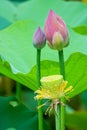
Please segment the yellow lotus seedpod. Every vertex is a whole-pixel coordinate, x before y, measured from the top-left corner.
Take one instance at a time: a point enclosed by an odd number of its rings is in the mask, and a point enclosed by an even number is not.
[[[63,76],[61,75],[52,75],[50,76],[44,77],[40,80],[41,82],[41,87],[45,89],[49,89],[47,90],[51,89],[49,90],[54,89],[54,86],[60,86],[63,81]]]
[[[63,98],[67,98],[67,93],[71,92],[73,89],[73,87],[72,86],[66,87],[68,82],[63,80],[63,76],[61,75],[50,75],[52,76],[48,76],[41,78],[41,84],[40,89],[39,89],[34,92],[38,95],[35,96],[35,99],[39,100],[42,99],[48,99],[48,101],[47,101],[43,104],[39,106],[38,105],[38,109],[47,104],[47,103],[50,99],[51,102],[49,106],[46,111],[46,114],[48,111],[50,116],[50,112],[52,111],[53,108],[56,112],[56,108],[58,104],[64,105],[63,101],[62,103],[60,99],[63,97]]]
[[[38,94],[34,97],[37,99],[52,99],[50,100],[60,99],[61,97],[65,97],[67,93],[71,91],[72,90],[72,86],[70,86],[66,88],[68,82],[63,80],[63,76],[61,75],[53,75],[49,76],[41,78],[41,88],[40,89],[35,91],[35,93],[36,93]]]

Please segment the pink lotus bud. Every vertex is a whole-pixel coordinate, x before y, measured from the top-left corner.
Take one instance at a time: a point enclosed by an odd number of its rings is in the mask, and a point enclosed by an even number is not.
[[[59,50],[59,51],[63,49],[63,47],[66,47],[69,43],[69,38],[68,31],[64,22],[61,17],[59,17],[56,13],[51,10],[50,11],[46,20],[45,24],[44,31],[46,38],[48,41],[48,45],[53,49]]]
[[[46,39],[45,36],[40,27],[38,27],[38,28],[34,34],[33,39],[33,44],[35,48],[40,49],[44,47],[46,43]]]

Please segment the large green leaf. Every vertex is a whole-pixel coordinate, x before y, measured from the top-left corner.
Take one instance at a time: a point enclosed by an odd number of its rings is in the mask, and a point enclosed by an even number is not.
[[[75,31],[81,34],[87,34],[86,28],[87,26],[87,6],[84,4],[80,2],[70,2],[58,1],[50,0],[52,1],[46,0],[47,1],[41,0],[35,0],[34,2],[34,0],[30,2],[26,2],[24,3],[19,5],[19,10],[18,19],[31,19],[36,21],[41,25],[43,24],[46,18],[47,14],[51,8],[52,9],[55,10],[59,15],[63,17],[63,18],[66,22],[68,24],[73,27]],[[70,6],[71,8],[69,11]],[[43,8],[44,7],[46,8]],[[21,13],[22,12],[24,13]],[[28,12],[30,13],[27,13]]]
[[[50,9],[51,8],[58,12],[70,26],[80,26],[80,29],[81,28],[78,32],[78,27],[74,28],[77,32],[84,34],[86,33],[86,29],[82,31],[81,30],[83,26],[81,26],[79,25],[87,25],[86,19],[87,19],[86,13],[87,7],[86,9],[86,5],[83,4],[78,2],[72,2],[54,1],[52,0],[50,3],[48,0],[45,2],[42,0],[41,1],[37,0],[33,0],[29,2],[26,2],[22,4],[18,7],[18,12],[17,9],[9,2],[4,0],[0,6],[1,6],[1,15],[11,20],[11,21],[15,21],[11,19],[13,19],[17,20],[18,19],[34,19],[38,24],[43,25],[44,22],[46,18],[47,14]],[[3,39],[3,40],[2,44],[6,46],[7,44],[7,47],[1,46],[1,55],[3,55],[3,53],[7,56],[8,55],[12,55],[14,57],[14,53],[13,55],[12,54],[13,52],[9,54],[9,53],[5,51],[5,53],[2,48],[4,47],[4,50],[8,48],[9,44],[8,46],[7,42],[10,38],[11,40],[10,41],[12,46],[15,50],[19,49],[19,50],[19,54],[22,47],[23,49],[25,45],[22,46],[18,45],[14,47],[13,43],[14,41],[18,44],[25,44],[25,40],[28,44],[29,41],[31,44],[32,40],[31,41],[33,34],[31,30],[31,35],[28,34],[31,29],[27,30],[27,33],[26,30],[26,23],[27,25],[29,24],[25,22],[23,25],[24,31],[19,25],[20,23],[18,22],[14,24],[13,25],[2,32],[0,34]],[[70,28],[69,27],[70,37],[70,43],[71,45],[66,49],[65,50],[65,58],[69,56],[72,52],[74,52],[78,51],[83,53],[87,53],[86,45],[87,41],[87,36],[81,36],[81,35],[76,33]],[[57,57],[57,53],[53,53],[51,50],[46,47],[46,49],[44,49],[43,53],[45,53],[49,52],[49,54],[47,55],[43,55],[43,59],[48,59],[53,60],[55,55],[55,57]],[[33,48],[32,46],[32,48],[28,45],[29,46],[24,53],[27,53],[28,56],[28,51],[31,52],[31,49],[33,53],[34,54],[31,54],[34,58],[35,56]],[[20,67],[18,68],[12,61],[13,59],[9,60],[11,59],[6,58],[6,61],[7,61],[12,64],[14,68],[18,69],[20,72]],[[21,57],[24,61],[26,59],[24,55],[24,54],[21,53],[19,58],[17,59],[21,59]],[[37,25],[32,24],[33,28],[33,33],[37,26]],[[32,57],[30,62],[31,66],[34,65],[33,59]],[[20,36],[24,37],[24,39],[20,38],[18,40],[18,34],[20,34]],[[71,5],[72,5],[72,10],[68,11],[68,10]],[[6,13],[6,16],[2,13],[5,12],[9,14],[8,16]],[[82,18],[80,18],[80,14],[82,14]],[[17,62],[16,60],[16,64],[22,64]],[[59,7],[57,9],[57,2]],[[27,67],[31,68],[30,65]],[[46,8],[43,8],[43,4],[44,6]],[[65,15],[65,11],[66,13],[68,15]],[[8,6],[5,6],[5,4],[8,5]],[[13,34],[12,32],[11,30],[13,30]],[[74,17],[71,16],[75,15],[74,16]],[[75,19],[79,18],[78,19],[78,20]],[[15,56],[19,57],[17,55]],[[54,59],[57,60],[57,58]],[[77,13],[74,12],[76,11]],[[15,17],[17,18],[12,18]],[[25,35],[26,32],[26,37]],[[18,53],[18,51],[16,52],[17,53]],[[4,7],[8,7],[6,8]],[[6,9],[6,11],[4,10]],[[10,14],[11,12],[11,16]],[[31,12],[33,13],[30,13]],[[14,37],[16,38],[13,38]],[[51,57],[53,58],[50,58]],[[26,61],[25,62],[26,64]]]
[[[84,55],[80,53],[74,53],[76,54],[72,54],[68,60],[67,60],[65,64],[66,74],[66,80],[69,82],[68,85],[72,85],[73,86],[73,90],[69,95],[68,93],[69,98],[74,96],[78,94],[87,89],[87,68],[86,70],[87,66],[87,55]],[[57,62],[49,61],[42,61],[41,64],[42,62],[41,67],[41,71],[42,77],[45,76],[55,74],[59,74],[59,66]],[[34,75],[36,68],[35,70],[35,66],[30,73],[31,77],[33,77],[33,80],[36,79],[35,75]]]
[[[73,53],[74,52],[81,52],[87,54],[86,44],[87,40],[87,35],[83,35],[76,33],[69,27],[70,39],[70,45],[66,48],[64,49],[65,53],[65,58],[69,55]]]
[[[87,66],[87,56],[80,53],[76,53],[72,55],[71,55],[69,59],[67,60],[65,65],[66,67],[66,80],[70,83],[67,85],[71,85],[73,86],[73,90],[69,95],[68,93],[69,98],[70,98],[78,94],[87,89],[87,68],[86,70]],[[0,64],[0,69],[1,67],[0,72],[5,75],[6,75],[11,78],[30,88],[33,90],[39,89],[38,88],[36,84],[36,67],[33,67],[31,71],[29,73],[25,74],[20,73],[14,74],[13,74],[8,65],[9,64],[4,64],[4,67],[3,64]],[[41,64],[41,76],[45,76],[55,74],[59,74],[59,67],[58,63],[54,61],[50,61],[46,60],[47,61],[42,61]]]
[[[35,63],[36,58],[35,57],[36,51],[32,44],[32,37],[36,26],[35,22],[29,21],[18,21],[4,30],[3,29],[0,33],[0,53],[1,57],[0,66],[0,71],[1,73],[6,75],[23,84],[28,87],[29,87],[33,90],[36,90],[37,88],[35,80],[36,74],[35,76],[35,72],[31,73],[32,72],[28,73],[32,67]],[[86,73],[87,61],[87,57],[84,55],[80,54],[76,53],[78,54],[71,55],[73,56],[68,60],[69,64],[67,68],[66,73],[68,70],[67,80],[69,80],[69,83],[73,85],[75,88],[72,94],[72,96],[73,96],[81,92],[87,88],[86,84],[86,80],[87,76]],[[86,53],[87,51],[85,45],[86,47],[86,42],[87,38],[86,36],[82,36],[78,34],[74,33],[70,28],[71,36],[71,43],[73,39],[72,35],[73,37],[74,35],[74,41],[69,47],[65,49],[66,51],[65,56],[68,57],[72,52],[76,52],[77,51],[76,46],[78,47],[78,52],[79,50]],[[47,47],[45,47],[42,51],[42,59],[52,60],[56,60],[56,62],[58,58],[57,54],[57,51],[53,51]],[[56,74],[54,73],[58,71],[53,71],[55,67],[54,62],[49,62],[43,62],[43,70],[47,73],[43,75],[48,75],[49,73],[50,72]],[[49,71],[48,65],[51,64],[52,66],[52,70],[50,69]],[[80,80],[82,77],[82,82],[80,82]],[[80,58],[77,57],[82,57],[82,61]],[[45,70],[45,66],[47,67]],[[75,72],[74,70],[75,68]],[[80,90],[79,88],[80,86]]]
[[[26,108],[23,104],[19,104],[16,102],[18,102],[16,98],[14,97],[0,97],[0,129],[3,130],[38,130],[38,123],[37,112],[36,114],[37,110],[36,111],[35,113],[33,110],[33,113],[30,109]],[[44,129],[48,129],[50,130],[48,126],[46,124],[44,120]],[[17,105],[12,105],[15,103]]]
[[[1,130],[37,130],[37,114],[34,110],[33,113],[30,109],[26,108],[23,104],[17,104],[17,99],[14,97],[0,97],[0,125]],[[87,112],[85,111],[81,112],[67,113],[66,116],[66,126],[69,128],[77,129],[82,130],[86,130],[87,128],[86,129],[87,117]],[[44,130],[45,129],[51,130],[50,129],[46,124],[45,122],[44,126]],[[14,103],[17,105],[12,105]]]
[[[0,17],[0,30],[1,30],[9,26],[10,24],[11,26],[11,22],[10,22],[6,19],[1,16]]]
[[[74,27],[73,29],[77,32],[84,35],[87,35],[87,24],[86,26],[82,26]]]
[[[84,4],[80,2],[67,2],[56,0],[50,0],[52,1],[46,0],[34,0],[20,4],[18,8],[19,8],[18,20],[19,19],[31,19],[36,21],[41,25],[43,24],[46,18],[47,14],[48,13],[50,9],[52,9],[58,13],[59,15],[63,17],[63,18],[66,22],[68,24],[73,27],[82,25],[87,25],[87,5]]]
[[[7,28],[1,31],[0,32],[0,52],[1,58],[3,61],[7,61],[10,65],[13,72],[16,73],[20,72],[25,73],[29,72],[32,67],[35,63],[35,59],[36,51],[32,44],[32,40],[33,34],[36,28],[37,28],[37,24],[35,22],[31,21],[18,21]],[[65,49],[65,59],[73,52],[78,52],[76,51],[87,53],[86,45],[87,41],[87,36],[83,36],[74,32],[73,31],[70,27],[69,29],[70,31],[70,46]],[[53,60],[57,61],[55,60],[59,59],[57,57],[57,51],[54,51],[49,48],[46,46],[42,51],[42,59]]]
[[[87,109],[87,90],[85,91],[80,95],[81,99],[82,103],[83,101],[84,107],[85,108]]]
[[[10,65],[14,73],[16,73],[20,72],[25,73],[29,72],[29,70],[32,66],[33,65],[35,64],[35,50],[32,44],[32,39],[34,31],[36,26],[35,22],[29,21],[20,21],[10,26],[4,30],[3,29],[0,33],[0,52],[1,58],[3,61],[7,61]]]
[[[14,130],[22,130],[20,129],[25,130],[25,129],[28,130],[33,130],[37,129],[37,114],[33,112],[32,112],[25,107],[24,105],[20,104],[14,107],[10,104],[14,101],[16,102],[17,100],[15,98],[9,97],[8,98],[4,97],[0,97],[0,116],[1,114],[0,119],[0,129],[3,130],[7,130],[9,127],[9,129],[14,128]]]
[[[81,111],[83,112],[79,111],[81,112],[76,112],[69,114],[66,115],[66,125],[69,129],[70,128],[77,130],[86,130],[87,128],[87,111]]]
[[[83,55],[79,53],[75,53],[77,54],[71,55],[71,57],[67,60],[66,65],[66,78],[69,82],[69,86],[71,84],[72,85],[74,89],[70,95],[68,96],[71,97],[72,97],[78,94],[87,89],[87,79],[86,81],[87,77],[87,68],[86,70],[87,66],[87,55]]]
[[[52,1],[46,0],[32,0],[27,2],[23,2],[23,3],[16,7],[9,1],[5,0],[3,0],[0,5],[0,15],[7,18],[9,20],[14,21],[20,19],[31,19],[36,21],[41,25],[43,25],[44,22],[46,17],[49,10],[52,9],[56,11],[59,15],[63,17],[63,18],[66,22],[68,24],[73,27],[77,26],[86,25],[87,25],[87,5],[84,4],[80,2],[67,2],[56,0],[50,0]]]
[[[16,19],[17,13],[18,12],[16,7],[9,1],[5,0],[1,0],[3,1],[0,1],[0,16],[2,16],[9,20],[10,21],[14,21],[18,19]]]

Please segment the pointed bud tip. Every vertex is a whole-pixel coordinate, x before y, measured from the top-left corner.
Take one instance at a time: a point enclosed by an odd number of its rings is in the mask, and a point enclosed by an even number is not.
[[[48,44],[52,49],[59,50],[64,49],[62,48],[68,46],[69,40],[68,41],[69,37],[69,36],[67,28],[65,23],[61,17],[59,16],[51,9],[49,12],[48,16],[45,23],[44,30],[44,31],[47,41],[50,43]],[[59,35],[55,35],[56,33],[57,31],[59,34]],[[58,38],[56,37],[58,36]]]
[[[34,34],[33,39],[33,43],[34,47],[38,49],[42,49],[45,45],[46,43],[46,39],[44,34],[40,27],[38,27]]]

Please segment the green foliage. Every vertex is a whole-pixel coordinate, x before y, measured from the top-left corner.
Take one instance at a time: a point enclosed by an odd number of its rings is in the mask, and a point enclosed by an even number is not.
[[[86,70],[87,66],[87,56],[80,53],[74,53],[76,54],[72,54],[72,56],[67,60],[65,66],[66,64],[66,78],[69,83],[69,85],[72,85],[73,87],[73,91],[67,96],[72,97],[78,94],[87,89],[87,85],[86,87],[87,81],[87,68]],[[38,88],[36,84],[36,67],[33,67],[33,68],[30,72],[26,74],[20,73],[14,74],[7,65],[4,65],[4,66],[0,64],[0,68],[1,68],[0,72],[17,81],[32,89],[33,90],[39,89]],[[41,64],[41,72],[42,76],[45,76],[55,74],[59,74],[59,66],[57,62],[51,61],[42,61]]]
[[[51,7],[53,9],[61,15],[69,25],[73,27],[82,25],[81,26],[86,23],[85,19],[86,17],[84,12],[87,10],[86,5],[76,2],[77,3],[71,2],[64,2],[62,1],[58,2],[59,8],[56,7],[57,3],[57,1],[50,1],[52,2],[46,1],[46,3],[42,0],[37,0],[35,1],[29,1],[19,5],[20,6],[16,7],[12,4],[8,2],[4,1],[3,0],[2,6],[3,4],[2,8],[6,2],[9,6],[10,10],[8,9],[12,14],[11,15],[7,17],[12,21],[14,21],[13,14],[17,13],[16,18],[19,19],[31,19],[36,20],[38,24],[35,23],[34,21],[24,20],[16,22],[10,26],[0,32],[0,53],[1,57],[0,66],[2,68],[0,71],[1,73],[6,75],[21,83],[30,88],[33,90],[37,89],[35,77],[35,73],[36,72],[32,73],[30,71],[34,64],[35,66],[35,57],[36,51],[32,44],[32,40],[33,34],[39,23],[42,26],[47,14]],[[69,62],[69,66],[67,63],[66,68],[67,79],[72,86],[73,84],[74,89],[72,93],[71,97],[81,92],[87,88],[86,83],[86,77],[87,79],[86,73],[87,59],[86,55],[83,55],[78,53],[71,56],[67,62]],[[68,56],[74,52],[78,52],[87,53],[86,45],[87,41],[87,36],[81,35],[75,32],[68,26],[70,34],[70,45],[69,47],[65,49],[65,58],[66,60]],[[49,63],[53,64],[52,69],[52,70],[48,68],[46,71],[45,68],[41,69],[45,71],[44,75],[47,75],[50,70],[51,74],[57,72],[57,71],[54,72],[55,65],[54,61],[57,61],[57,52],[52,50],[47,47],[45,47],[42,51],[42,60],[53,60],[46,63],[46,61],[43,62],[42,66],[49,66]],[[69,12],[68,9],[72,4],[72,11]],[[82,18],[79,17],[81,13],[83,13]],[[73,68],[74,65],[75,72],[74,69],[71,73],[71,71]],[[61,10],[63,4],[64,6],[63,10]],[[79,57],[81,56],[80,60],[78,60],[78,56]],[[73,22],[77,20],[75,19],[78,18],[77,22]],[[78,10],[77,14],[74,12]],[[44,6],[46,8],[41,8]],[[14,12],[11,12],[11,8],[12,10]],[[67,15],[64,14],[65,11]],[[83,82],[80,82],[80,78],[81,80]],[[21,10],[22,8],[22,12],[21,14]],[[73,16],[74,14],[74,17],[70,17]],[[18,9],[19,13],[17,11]]]
[[[35,22],[26,20],[24,21],[20,21],[16,22],[7,28],[1,31],[0,32],[0,50],[1,58],[3,61],[7,61],[10,65],[13,72],[16,73],[20,72],[25,73],[29,72],[32,67],[35,63],[35,57],[36,51],[32,44],[32,40],[33,34],[36,28],[37,28],[37,24]],[[65,48],[65,59],[73,52],[77,52],[87,53],[86,44],[87,40],[87,36],[83,36],[74,32],[71,28],[69,28],[70,32],[70,46],[67,48]],[[42,59],[53,60],[57,61],[57,52],[55,51],[53,51],[46,46],[42,51]],[[55,60],[54,58],[55,56]]]
[[[10,1],[21,2],[23,2],[24,1],[24,2],[29,0],[9,0]]]
[[[74,96],[78,94],[87,89],[87,79],[86,81],[87,77],[87,56],[80,53],[74,53],[76,54],[72,54],[66,62],[65,64],[66,74],[66,80],[70,83],[67,85],[71,85],[73,86],[73,90],[69,95],[68,94],[69,98]],[[59,66],[57,62],[49,61],[42,61],[41,64],[41,72],[42,76],[45,76],[55,74],[59,74]],[[35,67],[31,70],[30,74],[32,75],[33,79],[35,79],[34,72],[35,74]]]
[[[8,62],[10,65],[14,73],[22,72],[23,73],[27,73],[33,64],[32,65],[32,61],[34,64],[35,60],[35,52],[34,48],[32,44],[32,37],[36,26],[35,22],[29,21],[17,21],[19,22],[15,23],[4,30],[3,29],[0,33],[0,52],[2,60],[4,61],[4,60]]]
[[[44,22],[46,18],[47,14],[48,13],[50,9],[52,9],[56,12],[61,16],[62,16],[66,23],[73,27],[80,25],[84,25],[85,23],[87,26],[87,17],[86,13],[87,11],[87,7],[86,5],[79,2],[67,2],[54,0],[48,1],[50,0],[34,0],[20,4],[18,8],[19,8],[19,13],[18,18],[21,19],[31,19],[37,21],[38,21],[38,23],[42,25]],[[21,12],[22,10],[22,14]]]
[[[70,128],[77,130],[86,130],[87,128],[87,111],[83,111],[81,112],[75,112],[70,114],[66,114],[66,125],[69,129]]]
[[[71,94],[70,93],[69,97],[72,97],[87,89],[87,84],[86,86],[87,82],[86,84],[87,80],[86,81],[87,77],[87,68],[86,70],[87,66],[87,55],[83,55],[79,53],[73,54],[75,55],[71,54],[73,55],[67,60],[66,65],[66,78],[69,82],[69,85],[70,83],[73,87],[73,90]]]
[[[14,107],[11,105],[12,100],[13,101],[17,101],[15,98],[11,97],[6,98],[4,97],[0,97],[0,116],[1,114],[0,118],[1,116],[0,121],[0,129],[4,130],[10,128],[12,128],[20,130],[26,130],[24,129],[29,130],[27,129],[33,130],[37,129],[37,114],[33,112],[32,112],[24,106],[25,105],[20,104]],[[2,124],[6,123],[5,124],[5,125]]]
[[[87,26],[80,26],[72,28],[77,32],[84,35],[87,35]]]
[[[12,102],[16,101],[14,102],[18,102],[16,98],[14,97],[0,97],[0,129],[3,130],[38,130],[37,121],[37,113],[33,111],[33,112],[22,104],[18,104],[17,106],[13,106],[12,103]],[[50,130],[50,129],[46,124],[44,120],[44,129],[48,129]],[[4,124],[6,125],[3,125]]]
[[[11,25],[11,22],[10,22],[6,19],[1,16],[0,17],[0,30],[2,30],[2,29],[7,27],[7,26]]]
[[[84,108],[87,109],[87,90],[85,91],[81,94],[80,95],[81,99],[83,103]]]
[[[17,20],[16,19],[17,11],[17,9],[10,1],[4,0],[0,2],[0,16],[1,16],[12,22],[13,21]]]
[[[39,23],[37,24],[43,25],[43,24],[50,9],[52,9],[57,12],[60,16],[62,16],[66,23],[72,27],[83,26],[83,25],[87,25],[87,14],[86,16],[87,9],[87,5],[84,4],[80,2],[67,2],[54,0],[48,1],[50,0],[34,0],[26,1],[18,5],[17,7],[9,1],[3,0],[1,5],[0,6],[0,15],[8,19],[9,20],[13,21],[23,19],[23,20],[26,19],[30,19],[35,21]]]
[[[38,26],[44,27],[44,23],[48,13],[51,8],[64,19],[68,26],[69,31],[70,35],[70,46],[64,49],[64,54],[66,62],[65,61],[66,73],[66,79],[69,83],[68,85],[73,85],[73,91],[67,95],[71,98],[78,94],[87,89],[87,33],[87,5],[83,4],[79,2],[67,2],[54,0],[48,1],[50,0],[32,0],[24,2],[18,2],[20,3],[12,2],[7,0],[3,0],[0,5],[0,61],[0,73],[5,75],[26,86],[34,91],[38,88],[36,84],[36,65],[35,67],[36,61],[35,57],[36,55],[36,49],[33,47],[32,42],[33,33]],[[36,106],[32,100],[30,93],[28,97],[31,101],[27,109],[23,104],[16,104],[18,103],[12,105],[13,101],[18,101],[13,97],[0,97],[0,129],[5,130],[37,130],[37,119],[36,108],[31,108]],[[57,61],[58,56],[57,52],[50,49],[46,46],[42,51],[41,72],[41,76],[45,76],[55,74],[59,74],[59,65]],[[74,128],[72,129],[86,130],[87,112],[75,112],[73,113],[67,113],[66,118],[66,123],[67,127]],[[44,129],[51,129],[47,125],[43,125],[46,127]],[[25,101],[22,103],[27,104]],[[77,51],[79,53],[73,53]],[[29,106],[32,105],[32,107]],[[23,0],[18,0],[21,1]],[[86,96],[85,99],[86,101]]]
[[[21,130],[38,130],[37,127],[37,113],[34,111],[33,111],[30,109],[26,107],[22,104],[17,104],[17,106],[12,106],[12,102],[17,102],[17,99],[14,97],[0,97],[0,125],[1,130],[18,130],[16,129]],[[87,112],[85,111],[79,112],[75,112],[71,111],[70,113],[66,113],[66,126],[69,128],[77,129],[82,130],[86,130],[87,128],[86,129],[87,125],[86,127],[87,119]],[[44,124],[45,129],[49,129],[49,130],[51,129],[47,126],[49,125]],[[4,124],[6,125],[3,125]]]

